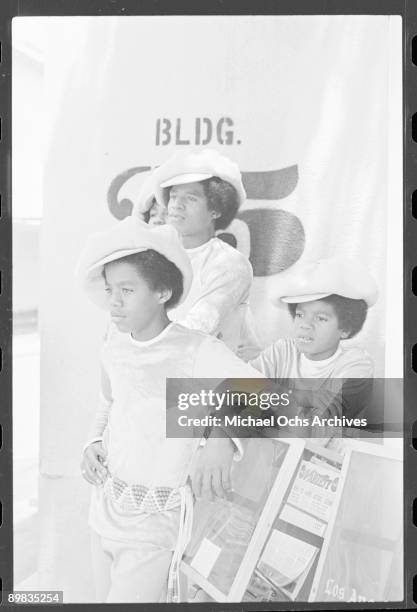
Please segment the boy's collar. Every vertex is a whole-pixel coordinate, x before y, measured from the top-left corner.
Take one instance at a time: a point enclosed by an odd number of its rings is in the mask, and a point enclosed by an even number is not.
[[[329,357],[325,359],[317,360],[309,359],[304,353],[300,352],[301,358],[304,362],[305,363],[313,365],[315,364],[320,365],[326,365],[327,363],[331,363],[331,362],[339,357],[342,352],[342,348],[340,344],[340,342],[335,352]]]
[[[140,347],[148,346],[157,342],[164,338],[167,334],[174,324],[175,323],[171,321],[161,332],[152,338],[148,340],[144,340],[142,341],[134,339],[131,333],[130,332],[129,337],[132,343],[136,346],[142,346]]]

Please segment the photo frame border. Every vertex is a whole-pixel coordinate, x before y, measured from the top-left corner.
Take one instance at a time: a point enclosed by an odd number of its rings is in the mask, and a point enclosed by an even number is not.
[[[412,287],[412,274],[417,261],[416,251],[417,237],[417,208],[413,217],[413,193],[417,191],[417,144],[413,139],[413,111],[417,111],[417,67],[412,61],[413,38],[417,35],[417,2],[406,0],[320,0],[259,0],[256,4],[234,0],[199,0],[198,5],[184,0],[165,2],[158,0],[143,0],[140,4],[135,0],[74,0],[4,0],[0,8],[0,268],[0,396],[1,400],[0,425],[0,495],[1,509],[0,548],[0,575],[2,591],[13,591],[13,490],[12,393],[12,196],[11,166],[12,150],[11,91],[12,87],[11,34],[12,18],[20,16],[96,16],[191,15],[401,15],[403,22],[403,43],[402,47],[403,69],[403,207],[404,391],[404,423],[414,423],[417,393],[417,299]],[[417,608],[417,532],[413,519],[414,503],[417,497],[417,429],[410,426],[404,432],[404,601],[394,605],[399,609]],[[357,609],[394,608],[389,602],[376,604],[347,604],[293,603],[292,609]],[[242,603],[224,604],[200,604],[202,609],[242,610]],[[244,604],[245,609],[288,609],[288,605],[265,602],[259,605]],[[143,604],[142,609],[166,610],[166,604]],[[108,609],[131,610],[129,604],[118,604]],[[95,604],[83,604],[83,608],[97,608]],[[186,605],[171,604],[179,610]],[[414,130],[417,138],[417,113]],[[78,604],[65,604],[69,609]],[[413,599],[414,584],[416,592]]]

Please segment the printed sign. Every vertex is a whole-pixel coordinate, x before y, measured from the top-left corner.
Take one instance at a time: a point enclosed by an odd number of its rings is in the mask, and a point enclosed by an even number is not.
[[[290,493],[288,497],[287,503],[297,507],[319,519],[328,522],[340,478],[339,472],[329,466],[322,464],[313,463],[304,459],[301,463]]]

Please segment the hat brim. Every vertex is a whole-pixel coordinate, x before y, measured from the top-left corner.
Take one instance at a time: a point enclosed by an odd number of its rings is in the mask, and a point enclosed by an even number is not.
[[[330,293],[318,293],[314,294],[294,296],[284,296],[280,297],[280,300],[285,303],[300,303],[312,301],[322,299],[332,294]]]
[[[171,186],[184,184],[202,181],[213,177],[215,175],[208,173],[189,173],[177,175],[161,183],[160,186],[162,188],[170,187]]]
[[[140,247],[140,248],[120,250],[115,251],[112,253],[101,259],[88,268],[87,273],[87,277],[93,272],[97,271],[97,269],[102,267],[106,264],[124,257],[138,253],[149,249],[149,247]]]

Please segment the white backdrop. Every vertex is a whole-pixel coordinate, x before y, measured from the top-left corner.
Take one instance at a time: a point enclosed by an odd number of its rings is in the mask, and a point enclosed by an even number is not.
[[[74,269],[79,251],[90,231],[113,224],[130,209],[129,201],[118,207],[116,199],[135,200],[143,177],[140,173],[123,183],[109,209],[108,192],[113,181],[130,168],[158,166],[179,147],[196,146],[195,119],[206,118],[214,127],[209,145],[232,157],[244,171],[251,196],[242,214],[251,224],[253,266],[264,275],[255,278],[251,303],[266,343],[288,332],[289,318],[285,310],[272,307],[270,299],[288,265],[300,254],[302,259],[336,255],[358,256],[373,274],[380,288],[380,297],[357,340],[373,355],[378,376],[384,374],[387,239],[399,238],[397,220],[387,234],[387,211],[394,220],[401,216],[401,181],[397,181],[398,163],[388,152],[399,142],[389,115],[399,100],[391,95],[401,67],[392,60],[400,50],[400,18],[390,17],[217,17],[73,18],[48,20],[48,46],[45,65],[47,155],[44,178],[44,215],[41,245],[42,274],[40,307],[41,329],[41,502],[44,513],[40,567],[42,588],[64,588],[67,600],[83,600],[91,595],[85,521],[88,487],[79,479],[79,457],[97,397],[99,349],[105,318],[88,303],[74,282]],[[171,141],[162,132],[157,144],[157,119],[171,121]],[[265,244],[273,244],[273,263],[258,260]],[[252,209],[270,209],[279,226],[271,226],[265,213],[247,213]],[[233,136],[215,128],[224,117]],[[77,543],[76,548],[67,533],[68,520]],[[266,177],[253,176],[257,172],[269,172]],[[399,305],[399,295],[389,312]]]

